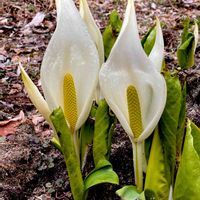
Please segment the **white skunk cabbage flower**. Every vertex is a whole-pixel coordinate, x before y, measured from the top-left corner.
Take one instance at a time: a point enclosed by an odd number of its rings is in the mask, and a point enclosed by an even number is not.
[[[94,95],[98,82],[98,77],[100,65],[98,52],[94,42],[91,37],[86,25],[72,0],[56,0],[57,14],[57,27],[49,43],[44,56],[41,68],[41,83],[45,98],[45,101],[36,87],[21,66],[22,77],[29,96],[32,101],[48,122],[50,113],[55,109],[59,107],[63,109],[66,120],[72,132],[74,132],[79,129],[86,120],[89,114],[93,100]]]
[[[148,58],[142,47],[138,32],[134,4],[133,0],[128,0],[125,16],[121,31],[111,51],[110,55],[105,64],[101,68],[99,77],[101,90],[108,104],[117,117],[123,127],[127,133],[133,145],[133,150],[135,177],[137,187],[140,192],[143,188],[142,165],[142,155],[144,151],[143,146],[143,142],[154,130],[161,116],[165,106],[166,100],[166,85],[164,77],[160,73],[164,52],[164,45],[162,32],[158,18],[156,21],[156,38],[154,46]]]

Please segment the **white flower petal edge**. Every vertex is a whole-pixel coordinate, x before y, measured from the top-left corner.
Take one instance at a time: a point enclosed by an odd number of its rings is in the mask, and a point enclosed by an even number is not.
[[[195,52],[198,42],[199,36],[198,29],[198,25],[196,21],[195,22],[194,32],[195,44],[194,50]]]
[[[149,54],[149,58],[155,66],[159,73],[161,70],[163,61],[164,53],[164,43],[162,31],[159,20],[160,19],[156,18],[156,36],[155,43],[152,50],[151,51],[150,56]]]
[[[103,39],[100,31],[96,24],[94,19],[92,15],[88,5],[87,0],[80,0],[80,13],[83,19],[87,26],[89,32],[97,48],[99,55],[100,67],[104,62],[104,50]],[[99,84],[98,83],[95,94],[95,99],[98,104],[99,99],[103,99],[103,98],[101,93]]]
[[[160,66],[158,67],[147,57],[141,45],[137,27],[134,5],[133,1],[129,0],[126,11],[123,25],[120,33],[107,61],[101,68],[99,77],[100,81],[100,85],[103,95],[111,108],[116,115],[124,129],[133,141],[133,134],[130,126],[127,102],[127,96],[126,91],[129,85],[135,86],[138,93],[141,107],[142,119],[144,129],[137,141],[140,142],[147,138],[152,133],[158,122],[164,109],[166,101],[166,84],[164,78],[157,70]]]
[[[95,43],[99,54],[100,64],[101,65],[103,64],[104,60],[104,50],[103,39],[100,31],[96,24],[94,19],[92,15],[88,5],[87,0],[80,0],[80,13],[83,19],[87,26],[89,32],[92,38]]]
[[[20,62],[19,65],[21,73],[22,79],[24,83],[25,88],[29,96],[29,97],[35,106],[38,110],[51,125],[51,123],[49,117],[51,113],[48,106],[46,101],[45,101],[43,97],[36,86],[32,81],[28,75],[25,71]]]
[[[56,0],[57,14],[57,26],[55,31],[50,41],[44,56],[41,68],[41,79],[42,87],[44,92],[45,98],[51,110],[53,110],[59,106],[64,107],[63,84],[64,76],[68,73],[72,75],[74,81],[76,93],[77,100],[77,104],[78,120],[76,124],[76,130],[80,128],[87,118],[89,114],[93,99],[95,90],[98,82],[98,75],[100,67],[98,53],[94,43],[91,38],[86,26],[81,17],[77,9],[72,0]]]

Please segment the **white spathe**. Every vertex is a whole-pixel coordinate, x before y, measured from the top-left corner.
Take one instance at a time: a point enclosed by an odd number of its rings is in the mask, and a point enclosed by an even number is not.
[[[136,18],[134,4],[133,0],[129,0],[126,11],[124,20],[121,31],[112,49],[109,57],[105,64],[101,68],[99,77],[101,90],[110,107],[116,115],[121,124],[133,142],[134,136],[130,126],[127,99],[127,90],[128,86],[133,85],[136,89],[138,93],[141,109],[143,127],[143,131],[137,140],[137,142],[141,142],[151,134],[156,126],[161,116],[165,106],[166,100],[166,84],[164,79],[160,72],[161,67],[162,65],[164,48],[162,32],[160,26],[159,20],[157,18],[156,38],[154,46],[149,57],[147,56],[142,47],[139,36],[138,31]]]
[[[88,5],[87,0],[80,0],[80,13],[82,18],[87,26],[89,32],[97,48],[99,55],[100,65],[102,65],[104,61],[104,50],[103,39],[100,31],[97,25],[96,24],[94,19],[92,15]]]
[[[60,106],[64,110],[64,105],[63,86],[64,76],[69,72],[72,76],[74,81],[77,99],[77,106],[78,118],[75,129],[78,130],[86,120],[89,114],[93,100],[94,94],[98,81],[98,75],[100,67],[99,57],[97,49],[91,37],[86,25],[80,15],[73,1],[71,0],[56,0],[57,14],[57,27],[49,43],[44,56],[41,68],[41,83],[45,98],[46,101],[51,112]],[[37,98],[36,93],[28,93],[33,102]],[[37,109],[41,111],[42,104],[37,104]],[[29,86],[26,86],[28,83],[24,85],[28,89]],[[23,69],[21,73],[24,73]],[[30,81],[29,84],[33,84]]]
[[[101,66],[104,62],[104,48],[103,39],[100,31],[97,25],[96,24],[91,12],[88,5],[87,0],[80,0],[80,13],[84,21],[87,26],[89,32],[95,44],[99,54],[99,58],[100,64]],[[95,99],[98,104],[98,102],[99,100],[103,98],[100,89],[99,85],[98,83],[95,94]]]
[[[194,38],[195,42],[194,49],[194,54],[196,49],[198,43],[199,37],[199,33],[198,28],[199,30],[197,22],[195,20],[194,33]]]

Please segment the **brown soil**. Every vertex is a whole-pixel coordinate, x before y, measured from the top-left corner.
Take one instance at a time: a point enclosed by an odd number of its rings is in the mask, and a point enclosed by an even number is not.
[[[40,88],[39,71],[42,58],[47,45],[56,25],[56,15],[55,6],[52,0],[2,0],[2,14],[0,18],[0,39],[0,122],[13,118],[22,110],[25,116],[18,125],[16,131],[0,138],[0,200],[27,200],[50,199],[61,200],[72,199],[67,174],[63,157],[58,150],[56,150],[50,142],[51,132],[48,125],[37,112],[24,91],[23,85],[19,75],[18,60],[20,60],[28,73],[37,86]],[[181,22],[184,16],[189,16],[193,18],[200,16],[200,4],[198,0],[188,1],[179,1],[179,3],[174,3],[174,1],[142,1],[136,1],[136,8],[140,32],[142,36],[153,23],[156,15],[164,24],[163,31],[165,42],[167,68],[172,69],[177,66],[177,61],[175,53],[179,41],[182,28]],[[88,199],[95,200],[115,200],[120,199],[115,195],[115,191],[125,185],[133,183],[132,151],[130,142],[120,125],[117,125],[114,135],[110,160],[120,179],[120,186],[115,186],[108,184],[96,186],[90,190]],[[200,46],[198,45],[196,52],[195,65],[192,69],[186,70],[180,74],[180,77],[186,79],[188,87],[187,106],[187,115],[200,127]],[[124,8],[126,4],[126,0],[116,0],[96,1],[88,0],[89,4],[100,28],[103,31],[106,25],[109,14],[112,9],[117,9],[123,19]],[[37,26],[32,27],[30,30],[24,27],[33,19],[37,12],[43,12],[45,16],[44,20]],[[90,165],[86,170],[92,167],[91,155],[89,157]]]

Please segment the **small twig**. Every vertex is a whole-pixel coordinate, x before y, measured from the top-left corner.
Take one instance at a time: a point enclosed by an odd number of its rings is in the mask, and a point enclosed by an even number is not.
[[[170,5],[175,11],[179,12],[179,9],[176,8],[171,1],[172,0],[168,0],[168,1]]]

